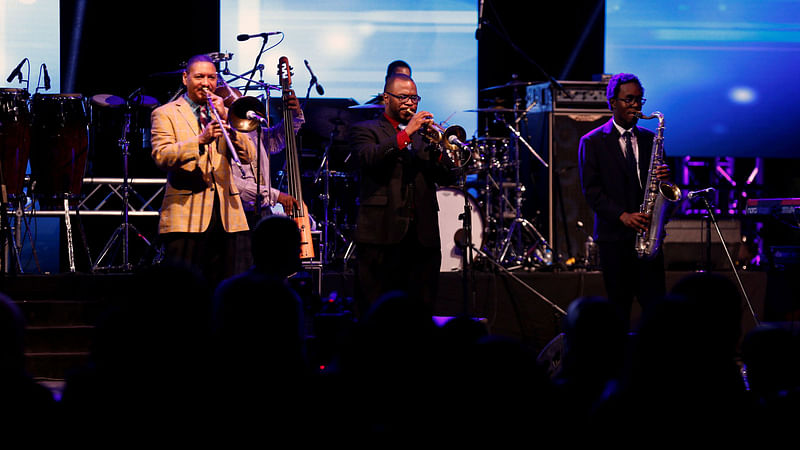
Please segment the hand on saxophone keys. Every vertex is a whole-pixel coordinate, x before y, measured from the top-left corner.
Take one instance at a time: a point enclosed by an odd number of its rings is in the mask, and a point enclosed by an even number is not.
[[[623,212],[619,218],[622,223],[627,227],[632,228],[638,232],[646,232],[650,224],[650,216],[647,214],[638,212],[636,213],[631,213]]]
[[[665,164],[662,164],[657,166],[654,170],[655,174],[659,181],[668,181],[670,176],[670,171],[669,166]]]

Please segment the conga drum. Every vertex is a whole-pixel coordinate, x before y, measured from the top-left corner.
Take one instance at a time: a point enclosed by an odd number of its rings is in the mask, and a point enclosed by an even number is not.
[[[37,183],[34,191],[42,209],[52,209],[63,206],[63,198],[69,198],[71,205],[77,205],[86,171],[88,151],[88,117],[86,103],[81,94],[34,94],[32,106],[32,134],[30,160],[32,180]]]
[[[3,178],[8,196],[7,200],[12,201],[16,198],[21,198],[23,194],[24,180],[28,165],[31,140],[31,117],[29,109],[29,93],[24,89],[0,88],[0,161]]]

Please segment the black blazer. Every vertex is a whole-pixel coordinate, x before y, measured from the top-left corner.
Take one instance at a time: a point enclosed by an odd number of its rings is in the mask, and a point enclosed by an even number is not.
[[[399,149],[397,142],[397,131],[384,115],[376,119],[355,124],[350,129],[350,144],[358,163],[360,190],[358,215],[354,239],[357,243],[376,244],[395,244],[400,242],[407,233],[412,214],[415,222],[419,241],[423,246],[440,247],[436,191],[438,185],[449,185],[455,182],[452,162],[438,150],[436,146],[425,143],[419,133],[412,135],[412,149]]]
[[[610,119],[607,123],[589,132],[581,138],[579,149],[579,164],[582,189],[588,204],[595,213],[594,237],[599,242],[632,239],[636,231],[623,225],[618,217],[624,212],[632,213],[639,211],[643,198],[643,192],[633,174],[627,168],[626,162],[619,143],[620,135]],[[654,133],[637,125],[634,130],[638,142],[639,158],[638,165],[643,184],[646,183],[654,137]]]

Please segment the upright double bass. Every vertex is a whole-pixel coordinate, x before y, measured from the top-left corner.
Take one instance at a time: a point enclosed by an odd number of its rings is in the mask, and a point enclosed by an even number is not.
[[[289,97],[293,95],[291,87],[291,67],[286,55],[279,58],[278,73],[281,87],[283,104],[283,121],[285,133],[286,170],[288,183],[287,193],[297,200],[297,206],[292,207],[290,211],[286,211],[287,215],[293,219],[298,226],[301,234],[301,244],[300,259],[309,259],[315,257],[311,234],[310,220],[303,201],[300,170],[296,139],[293,126],[293,119],[291,111],[287,106]]]

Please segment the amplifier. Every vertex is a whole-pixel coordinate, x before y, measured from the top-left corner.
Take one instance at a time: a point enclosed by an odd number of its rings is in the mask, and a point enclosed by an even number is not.
[[[545,112],[569,110],[608,110],[606,95],[607,82],[599,81],[558,81],[565,90],[562,90],[550,83],[539,83],[527,87],[526,104],[530,108],[528,112]]]

